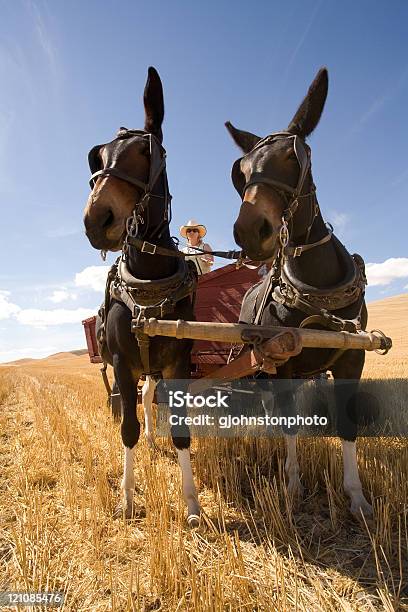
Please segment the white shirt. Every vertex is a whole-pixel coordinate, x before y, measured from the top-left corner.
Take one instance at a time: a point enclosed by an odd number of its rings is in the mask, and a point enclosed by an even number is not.
[[[201,275],[210,272],[213,262],[209,257],[203,254],[202,256],[188,257],[184,259],[194,261],[197,269],[198,274]],[[212,250],[209,244],[208,244],[201,241],[194,247],[189,244],[182,248],[182,252],[191,254],[198,253],[197,249],[201,249],[205,250],[210,251]]]

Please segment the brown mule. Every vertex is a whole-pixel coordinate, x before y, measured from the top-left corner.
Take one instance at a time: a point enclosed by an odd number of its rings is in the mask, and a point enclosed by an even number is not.
[[[229,122],[225,125],[244,155],[233,164],[232,181],[242,200],[239,214],[234,226],[235,240],[251,258],[272,263],[271,270],[262,284],[249,291],[244,298],[240,318],[242,322],[264,325],[296,327],[309,325],[337,330],[355,331],[366,328],[367,318],[364,296],[365,275],[362,258],[356,255],[352,257],[324,222],[318,203],[311,170],[311,152],[306,140],[318,124],[325,103],[328,90],[328,74],[324,67],[318,73],[310,87],[308,93],[285,130],[262,138],[254,134],[236,129]],[[342,440],[344,459],[344,489],[351,499],[351,512],[371,515],[372,509],[364,496],[358,472],[356,452],[357,420],[357,391],[364,364],[365,354],[363,350],[348,350],[335,353],[329,349],[306,349],[278,368],[275,378],[301,378],[331,371],[335,380],[336,418],[337,431]],[[296,437],[286,432],[288,454],[286,464],[289,491],[293,494],[300,494],[302,489],[296,452]],[[284,414],[293,416],[295,409],[293,392],[285,391],[276,395],[277,408]]]
[[[164,115],[163,91],[160,77],[154,68],[150,67],[144,93],[145,121],[144,130],[128,130],[122,127],[113,141],[92,148],[89,154],[92,190],[85,209],[84,220],[87,235],[93,247],[105,251],[123,251],[109,277],[105,304],[97,324],[101,356],[112,365],[122,400],[122,416],[121,435],[124,446],[123,511],[128,518],[133,514],[134,475],[133,470],[134,450],[140,434],[140,424],[136,414],[137,384],[143,373],[147,376],[143,392],[147,440],[152,445],[151,408],[155,386],[159,378],[190,379],[190,363],[191,341],[159,337],[149,339],[142,333],[130,331],[144,318],[154,317],[193,320],[193,298],[195,279],[191,269],[183,259],[155,254],[153,243],[168,250],[176,251],[176,246],[170,236],[169,227],[171,211],[161,127]],[[200,510],[190,462],[190,435],[188,427],[184,427],[172,432],[172,439],[177,451],[182,474],[183,492],[188,508],[188,523],[193,526],[198,524]],[[127,241],[131,238],[140,240],[140,248],[133,246]]]

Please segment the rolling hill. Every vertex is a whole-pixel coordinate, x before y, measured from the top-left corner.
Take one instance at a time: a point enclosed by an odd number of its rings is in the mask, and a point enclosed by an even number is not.
[[[393,347],[387,356],[380,356],[375,353],[367,353],[364,375],[373,378],[379,377],[383,378],[394,377],[399,378],[408,376],[408,294],[402,294],[373,302],[368,304],[369,319],[367,329],[380,329],[393,340]],[[90,363],[86,348],[75,350],[57,353],[41,359],[24,358],[4,365],[20,366],[24,365],[59,368],[84,368],[94,372],[98,371],[98,367]]]

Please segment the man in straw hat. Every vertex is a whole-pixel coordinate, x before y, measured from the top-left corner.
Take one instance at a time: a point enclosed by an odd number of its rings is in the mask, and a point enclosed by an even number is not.
[[[196,222],[194,219],[190,219],[186,224],[180,227],[180,233],[182,237],[186,239],[188,244],[181,250],[185,253],[191,254],[198,253],[197,249],[201,249],[205,251],[210,251],[212,250],[209,244],[203,243],[202,239],[206,235],[207,231],[205,226]],[[185,258],[194,261],[199,276],[210,271],[214,261],[212,254],[204,255],[205,254],[193,257],[187,257]]]

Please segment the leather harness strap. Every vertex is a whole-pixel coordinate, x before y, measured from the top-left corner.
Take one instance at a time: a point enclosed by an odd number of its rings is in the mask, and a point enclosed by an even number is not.
[[[264,146],[272,144],[275,141],[285,139],[293,140],[294,151],[300,167],[299,175],[297,184],[295,188],[279,181],[272,179],[259,172],[253,172],[244,186],[242,194],[244,197],[246,189],[256,184],[263,183],[270,185],[293,196],[295,198],[301,195],[301,192],[310,167],[310,150],[306,148],[300,137],[289,132],[278,132],[269,135],[258,142],[253,148],[250,153]]]
[[[173,312],[177,303],[189,296],[193,303],[197,278],[191,266],[186,261],[179,261],[177,273],[169,277],[152,281],[140,280],[131,275],[124,261],[118,258],[114,276],[107,287],[111,298],[121,301],[128,307],[132,314],[132,320],[131,329],[137,338],[144,375],[151,374],[149,347],[150,343],[149,336],[142,331],[144,320],[152,317],[161,318]]]
[[[133,319],[138,319],[142,310],[144,318],[160,318],[174,311],[175,304],[193,293],[196,285],[196,278],[193,270],[187,263],[181,262],[176,273],[170,277],[156,281],[139,280],[129,274],[125,262],[120,261],[117,274],[110,286],[110,297],[124,302],[132,312]]]
[[[128,244],[134,247],[141,252],[153,255],[159,255],[171,257],[176,257],[184,259],[186,257],[198,257],[204,254],[209,254],[222,258],[234,260],[241,259],[243,255],[243,251],[239,250],[221,251],[207,251],[194,246],[197,253],[185,253],[177,249],[169,249],[155,244],[137,237],[128,237]]]
[[[110,167],[99,170],[93,173],[89,181],[93,183],[96,178],[101,177],[113,176],[134,185],[140,189],[144,192],[146,192],[148,185],[139,180],[135,178],[130,176],[114,167]]]
[[[364,269],[364,263],[360,255],[355,254],[352,256],[348,255],[352,261],[354,272],[348,277],[346,282],[340,283],[335,287],[331,287],[330,294],[309,286],[307,294],[293,284],[278,266],[272,267],[267,277],[259,287],[255,305],[256,311],[253,320],[254,324],[259,324],[269,296],[276,302],[288,307],[305,313],[309,316],[302,322],[301,326],[318,323],[335,331],[348,331],[355,332],[360,329],[359,317],[362,309],[366,280]],[[355,303],[361,298],[360,312],[356,318],[348,320],[334,315],[331,311],[339,310]]]
[[[129,237],[127,243],[141,251],[139,252],[155,255],[155,254],[164,256],[173,257],[185,258],[186,256],[191,257],[198,257],[204,254],[208,254],[225,259],[236,260],[242,259],[244,252],[240,250],[221,251],[215,250],[206,251],[202,249],[196,248],[197,253],[191,253],[187,254],[177,249],[174,250],[163,247],[137,237]],[[320,240],[309,244],[293,246],[287,246],[285,250],[287,254],[291,255],[294,257],[300,256],[302,253],[327,242],[331,239],[332,233],[330,230],[329,233]]]
[[[285,254],[290,255],[294,257],[298,257],[304,252],[308,251],[329,241],[332,237],[332,231],[329,231],[328,234],[318,241],[302,245],[292,246],[287,245],[285,248]]]
[[[363,258],[356,253],[351,256],[347,253],[348,257],[353,261],[354,273],[348,277],[346,282],[339,283],[337,289],[332,287],[330,297],[321,290],[315,289],[315,293],[306,295],[297,289],[284,277],[286,282],[282,282],[282,272],[278,266],[271,269],[267,277],[259,286],[254,305],[253,324],[261,324],[261,319],[269,298],[289,308],[303,312],[307,315],[300,324],[300,328],[318,324],[334,331],[345,331],[356,333],[361,330],[361,315],[364,304],[364,298],[366,279]],[[301,377],[309,377],[320,373],[324,373],[333,366],[344,353],[343,349],[333,350],[328,360],[317,369],[301,373]],[[352,319],[345,319],[334,314],[330,310],[337,310],[353,304],[360,301],[357,315]],[[339,242],[335,238],[335,245]]]

